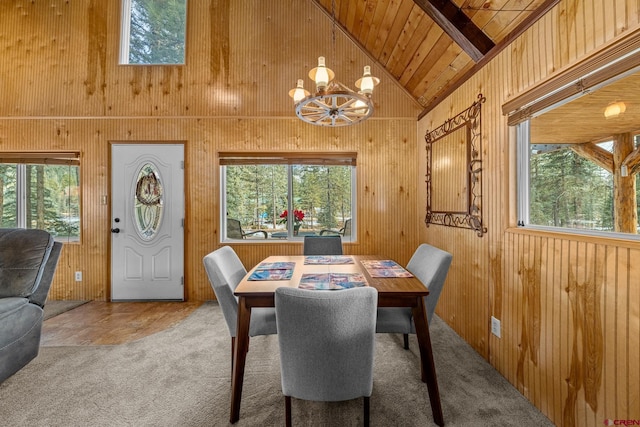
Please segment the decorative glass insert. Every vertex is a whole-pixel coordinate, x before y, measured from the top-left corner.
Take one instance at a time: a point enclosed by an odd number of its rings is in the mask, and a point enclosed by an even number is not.
[[[163,187],[158,168],[152,163],[147,163],[142,166],[137,176],[135,192],[134,211],[134,216],[136,228],[139,235],[143,240],[148,241],[152,240],[155,236],[160,228],[162,220],[164,208]]]

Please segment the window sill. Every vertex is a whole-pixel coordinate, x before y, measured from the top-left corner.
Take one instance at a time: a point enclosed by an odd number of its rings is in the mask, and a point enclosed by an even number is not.
[[[534,236],[538,236],[555,238],[581,242],[620,246],[635,249],[640,249],[640,235],[625,235],[622,233],[617,233],[614,235],[605,234],[605,232],[586,232],[569,229],[559,229],[535,226],[523,226],[518,227],[508,227],[506,233]]]

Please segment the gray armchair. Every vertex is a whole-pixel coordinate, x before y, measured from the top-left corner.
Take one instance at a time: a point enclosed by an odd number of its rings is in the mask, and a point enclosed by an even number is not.
[[[231,338],[231,352],[232,358],[235,345],[237,321],[238,303],[237,298],[234,294],[234,290],[247,273],[241,261],[233,249],[228,246],[224,246],[203,257],[204,266],[209,280],[223,313]],[[252,308],[249,336],[276,334],[275,308]]]
[[[428,288],[430,293],[425,299],[425,303],[428,323],[431,321],[451,263],[452,254],[427,244],[422,244],[416,249],[406,268],[413,274]],[[411,309],[407,308],[384,307],[377,310],[377,320],[376,333],[399,333],[403,334],[405,350],[409,348],[408,339],[408,334],[415,333],[415,326],[413,321]]]
[[[364,397],[364,424],[369,425],[369,410],[373,384],[373,369],[377,297],[377,289],[366,287],[335,291],[320,291],[281,287],[275,290],[275,305],[281,363],[281,374],[282,390],[285,397],[285,411],[286,425],[291,426],[291,397],[315,401],[341,401]]]
[[[43,310],[63,244],[54,241],[50,234],[43,230],[31,229],[0,229],[0,383],[21,369],[38,355],[43,317]]]

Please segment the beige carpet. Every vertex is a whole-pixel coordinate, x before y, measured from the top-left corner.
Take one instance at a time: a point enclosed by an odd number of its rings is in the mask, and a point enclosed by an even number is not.
[[[230,394],[230,339],[220,310],[216,303],[206,303],[178,326],[125,345],[109,346],[43,347],[39,356],[22,370],[0,385],[0,424],[14,427],[25,426],[211,426],[228,425]],[[473,350],[439,319],[435,317],[431,330],[446,426],[551,426],[549,421]],[[426,386],[420,379],[416,337],[411,336],[411,351],[402,350],[402,337],[380,333],[377,337],[373,395],[371,399],[371,425],[376,426],[433,426]],[[283,424],[284,404],[280,389],[278,344],[276,336],[252,338],[248,356],[239,426],[271,426]],[[296,426],[345,426],[362,424],[362,399],[332,404],[293,400],[293,419]]]

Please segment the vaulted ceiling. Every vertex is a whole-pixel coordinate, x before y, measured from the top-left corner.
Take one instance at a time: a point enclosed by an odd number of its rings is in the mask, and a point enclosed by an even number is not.
[[[375,60],[383,67],[427,110],[465,80],[518,35],[556,4],[558,0],[332,0],[314,0],[357,43]]]

